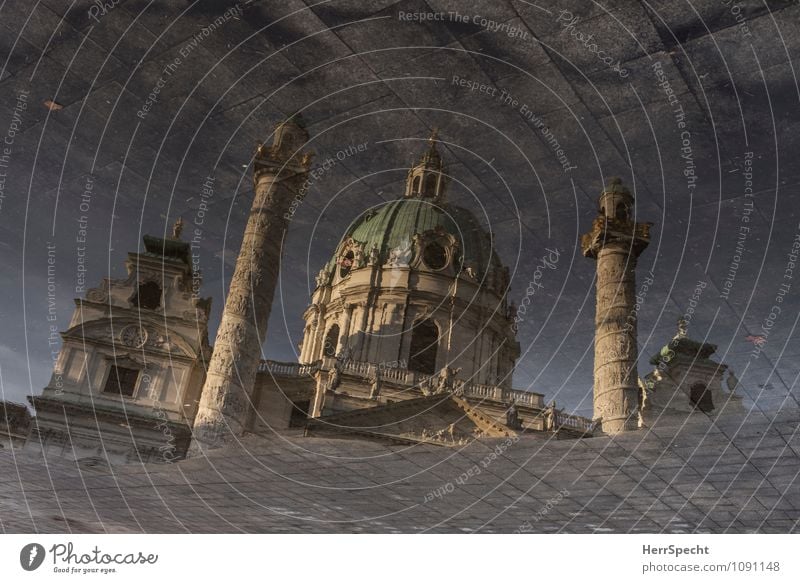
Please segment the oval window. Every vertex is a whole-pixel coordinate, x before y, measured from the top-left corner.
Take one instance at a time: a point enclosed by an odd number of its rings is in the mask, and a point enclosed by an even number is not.
[[[354,254],[352,251],[348,251],[347,253],[340,258],[339,263],[340,269],[339,273],[342,278],[347,276],[350,272],[353,266],[354,260]]]
[[[439,270],[445,267],[447,263],[447,252],[443,246],[436,242],[429,242],[425,247],[423,253],[423,259],[425,263],[430,269]]]

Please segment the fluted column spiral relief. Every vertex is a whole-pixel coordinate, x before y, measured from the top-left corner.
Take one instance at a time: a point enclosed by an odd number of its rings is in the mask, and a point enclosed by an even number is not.
[[[219,446],[228,439],[242,434],[252,409],[251,396],[261,356],[261,346],[265,339],[281,258],[281,246],[293,210],[304,194],[303,188],[310,162],[310,155],[299,152],[309,138],[300,118],[296,116],[276,126],[273,145],[259,147],[254,162],[254,199],[225,304],[195,421],[191,453]]]
[[[638,223],[634,221],[634,199],[619,179],[612,179],[601,195],[599,201],[599,214],[593,222],[590,232],[584,235],[581,242],[584,255],[597,260],[594,372],[593,397],[595,419],[600,421],[603,432],[612,434],[636,429],[638,425],[638,374],[636,364],[638,358],[636,294],[635,270],[638,257],[648,244],[650,223]]]

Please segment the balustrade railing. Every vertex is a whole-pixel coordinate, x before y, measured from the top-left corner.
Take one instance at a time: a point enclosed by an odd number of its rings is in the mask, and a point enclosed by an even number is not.
[[[407,369],[394,367],[384,368],[372,363],[350,360],[341,364],[341,371],[347,373],[367,378],[373,376],[376,366],[380,369],[381,376],[383,380],[410,387],[428,384],[436,381],[435,376],[421,373]],[[471,397],[480,398],[503,403],[513,401],[519,405],[540,408],[544,407],[542,395],[525,391],[503,388],[497,386],[466,382],[463,386],[463,395]],[[268,372],[275,376],[288,377],[298,377],[311,376],[321,369],[333,367],[334,359],[329,359],[324,363],[320,361],[312,364],[304,364],[266,360],[262,360],[259,367],[259,372]],[[576,421],[565,418],[565,425]]]
[[[527,406],[540,408],[544,406],[543,398],[540,394],[510,389],[511,390],[507,390],[508,396],[506,400],[514,400],[516,403]]]
[[[283,362],[267,360],[262,360],[259,365],[258,372],[268,372],[275,376],[294,377],[311,376],[320,369],[320,362],[309,364],[303,364],[288,362]]]
[[[390,368],[392,369],[384,369],[382,372],[382,378],[389,380],[398,382],[404,384],[406,383],[408,374],[410,372],[406,369]]]
[[[585,418],[561,412],[556,412],[554,421],[556,428],[561,427],[567,427],[582,431],[591,432],[594,425],[592,421]]]

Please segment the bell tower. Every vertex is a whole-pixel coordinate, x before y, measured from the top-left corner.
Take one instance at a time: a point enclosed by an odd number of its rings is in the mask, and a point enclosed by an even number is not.
[[[634,198],[618,178],[612,178],[599,197],[598,215],[594,220],[590,231],[581,237],[582,254],[597,261],[594,375],[593,397],[594,401],[594,417],[601,422],[603,431],[610,434],[636,429],[638,425],[637,314],[635,307],[635,270],[638,257],[650,243],[649,229],[652,223],[634,223]]]
[[[305,194],[304,187],[311,160],[310,153],[301,154],[301,149],[309,140],[301,115],[297,114],[276,126],[272,146],[258,146],[254,161],[254,199],[220,323],[194,426],[194,439],[191,449],[192,453],[222,445],[226,438],[242,435],[252,406],[251,396],[261,356],[261,346],[265,338],[281,257],[281,245],[291,217],[290,210]]]

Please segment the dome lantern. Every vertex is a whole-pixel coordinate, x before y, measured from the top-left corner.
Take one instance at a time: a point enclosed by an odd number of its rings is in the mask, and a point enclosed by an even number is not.
[[[446,182],[444,171],[444,165],[436,145],[438,141],[438,130],[434,129],[428,140],[428,148],[417,164],[410,169],[407,178],[404,197],[409,198],[421,198],[439,202],[443,198]]]

